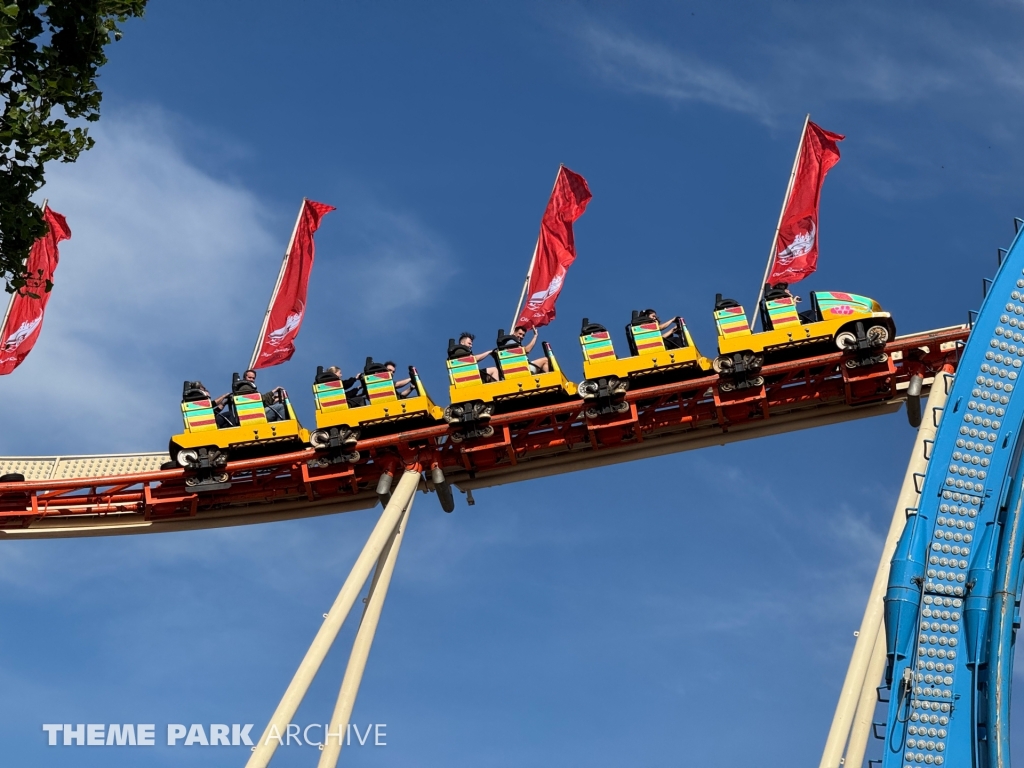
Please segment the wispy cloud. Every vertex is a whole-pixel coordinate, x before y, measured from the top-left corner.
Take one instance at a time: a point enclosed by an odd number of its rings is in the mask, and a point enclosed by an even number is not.
[[[978,38],[969,30],[947,19],[909,14],[899,9],[866,7],[839,11],[821,10],[809,20],[804,13],[780,11],[776,17],[761,19],[760,36],[756,40],[735,35],[707,38],[702,45],[674,45],[647,33],[618,31],[590,18],[575,28],[586,58],[612,86],[661,98],[670,102],[697,101],[747,114],[768,125],[795,100],[863,101],[904,105],[909,101],[925,101],[942,94],[968,91],[986,83],[1021,91],[1024,87],[1016,51],[1002,49],[989,38]],[[916,31],[911,38],[904,33],[909,26]],[[851,24],[849,14],[859,17]]]
[[[996,31],[973,13],[869,3],[843,9],[823,6],[810,15],[803,6],[781,4],[749,10],[747,23],[740,28],[718,23],[706,27],[703,35],[673,34],[670,23],[656,29],[635,22],[627,28],[620,22],[587,14],[573,29],[584,64],[611,88],[646,95],[673,106],[696,101],[747,116],[766,126],[790,125],[807,110],[851,137],[843,152],[862,152],[854,174],[859,186],[887,200],[931,197],[953,187],[1002,194],[1016,183],[1024,163],[1015,138],[1024,126],[1020,97],[1024,89],[1024,59],[1009,25]],[[998,13],[1020,17],[1020,8],[1002,7]]]
[[[627,34],[615,33],[594,23],[581,28],[579,34],[593,63],[608,83],[623,90],[655,96],[674,103],[701,102],[749,115],[765,123],[772,123],[770,106],[755,89],[726,69],[718,67],[692,55],[687,55],[657,43]]]
[[[343,258],[323,266],[326,274],[323,279],[346,287],[356,322],[369,311],[376,317],[387,315],[400,318],[403,312],[424,306],[441,290],[453,274],[453,260],[450,248],[441,236],[432,231],[412,214],[388,209],[372,202],[343,203],[342,244]]]

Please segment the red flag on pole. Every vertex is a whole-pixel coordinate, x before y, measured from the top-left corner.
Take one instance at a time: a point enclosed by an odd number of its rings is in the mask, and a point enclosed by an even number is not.
[[[549,324],[555,317],[555,304],[561,289],[567,269],[576,258],[573,230],[573,222],[583,214],[592,195],[584,178],[561,165],[550,199],[542,218],[541,227],[528,278],[528,301],[515,323],[530,329]]]
[[[46,290],[47,283],[51,284],[59,259],[58,243],[71,238],[71,232],[64,217],[44,205],[43,215],[49,230],[33,244],[25,269],[30,276],[24,288],[12,297],[4,320],[0,327],[0,375],[9,374],[22,363],[34,346],[41,330],[44,313],[51,293]]]
[[[825,130],[809,120],[802,141],[798,164],[776,238],[773,266],[765,282],[772,284],[783,282],[792,284],[816,271],[818,252],[818,217],[821,188],[826,174],[841,159],[837,143],[846,137]]]
[[[285,362],[291,358],[294,352],[294,341],[298,334],[305,311],[308,282],[315,255],[314,233],[318,230],[321,218],[336,207],[304,199],[282,266],[249,367],[253,369],[265,368]]]

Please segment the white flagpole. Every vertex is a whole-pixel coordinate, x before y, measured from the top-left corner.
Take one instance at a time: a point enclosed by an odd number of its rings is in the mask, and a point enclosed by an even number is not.
[[[514,329],[518,320],[520,311],[531,279],[539,246],[539,237],[535,246],[528,270],[514,316],[513,316],[509,330],[510,334]]]
[[[18,295],[16,291],[11,296],[4,314],[2,322],[0,322],[0,345],[2,345],[4,341],[4,337],[7,323],[15,298]],[[48,204],[48,199],[44,199],[41,207],[41,211],[45,220],[45,214]]]
[[[798,145],[777,225],[774,233],[765,272],[760,284],[758,297],[753,309],[754,316],[751,323],[752,328],[754,324],[753,319],[760,316],[760,303],[763,297],[765,284],[773,266],[776,254],[777,242],[784,214],[792,192],[808,124],[811,113],[807,113]]]
[[[299,213],[284,256],[279,274],[276,281],[254,350],[248,368],[252,369],[255,364],[265,335],[271,312],[282,282],[300,222],[307,202],[307,198],[303,198]]]
[[[539,249],[540,235],[538,237],[521,293],[509,330],[513,331],[519,318],[519,314],[530,282],[535,265],[537,254]],[[561,174],[564,164],[560,164],[552,190],[549,196],[549,201],[557,186],[558,179]],[[542,227],[543,225],[543,213],[542,215]]]

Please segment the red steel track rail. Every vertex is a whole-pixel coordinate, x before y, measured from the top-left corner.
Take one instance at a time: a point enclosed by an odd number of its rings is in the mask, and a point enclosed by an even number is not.
[[[717,375],[628,391],[629,411],[588,421],[578,400],[493,416],[491,437],[463,442],[451,441],[447,424],[363,440],[357,447],[363,457],[356,463],[311,467],[308,462],[318,455],[312,449],[231,463],[232,487],[220,492],[194,493],[185,483],[183,469],[97,477],[0,484],[0,534],[9,538],[49,538],[184,530],[283,520],[367,508],[377,503],[376,488],[382,472],[392,474],[404,467],[443,468],[446,480],[471,496],[474,489],[893,412],[904,402],[911,375],[924,376],[926,395],[930,379],[944,366],[955,366],[970,327],[957,326],[895,338],[886,348],[888,360],[868,367],[849,368],[839,352],[764,367],[764,386],[722,393]],[[434,490],[427,471],[421,490]]]

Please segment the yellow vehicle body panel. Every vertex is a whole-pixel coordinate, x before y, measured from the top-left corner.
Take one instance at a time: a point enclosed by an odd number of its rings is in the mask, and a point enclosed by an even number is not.
[[[833,339],[842,327],[859,320],[866,321],[881,319],[891,324],[891,314],[883,311],[879,303],[869,298],[852,294],[818,292],[822,320],[804,324],[788,323],[782,327],[758,333],[737,333],[726,336],[722,332],[723,325],[719,324],[718,348],[720,354],[727,355],[737,352],[749,351],[757,353],[803,344],[822,343]]]
[[[302,427],[296,418],[287,420],[235,427],[229,427],[181,433],[172,437],[171,442],[181,448],[193,448],[209,446],[215,446],[221,449],[250,445],[262,442],[296,440],[305,444],[309,442],[309,431]]]
[[[648,341],[642,345],[637,343],[638,354],[622,358],[616,357],[609,333],[605,330],[580,337],[584,355],[583,367],[585,379],[594,380],[606,377],[615,377],[626,379],[637,373],[650,373],[689,368],[706,372],[711,370],[711,361],[700,354],[687,327],[682,324],[682,331],[685,335],[687,346],[675,349],[667,349],[657,325],[646,325],[631,329],[635,338],[640,333],[639,328],[645,329]]]
[[[856,313],[841,318],[833,318],[814,323],[729,338],[719,337],[719,352],[724,355],[744,351],[759,352],[768,351],[798,344],[831,341],[842,327],[853,321],[875,319],[891,319],[891,315],[885,312]]]
[[[234,427],[217,427],[213,402],[209,397],[181,402],[181,407],[185,431],[171,438],[171,444],[179,449],[212,446],[222,449],[246,446],[267,442],[296,441],[308,444],[309,432],[301,426],[288,399],[284,400],[286,411],[292,418],[273,422],[267,422],[261,394],[257,392],[236,393],[231,396],[234,411],[241,424]]]
[[[317,430],[340,426],[355,428],[365,425],[424,418],[440,420],[444,410],[431,401],[414,367],[410,367],[410,377],[418,395],[400,399],[395,389],[393,375],[386,371],[364,375],[363,385],[371,402],[362,406],[350,406],[340,380],[314,383],[313,387],[316,425]]]
[[[561,390],[570,396],[576,395],[576,384],[568,380],[560,370],[547,373],[532,374],[490,383],[471,385],[449,386],[451,404],[467,402],[475,400],[486,402],[530,396],[545,392]]]
[[[608,359],[592,362],[584,361],[583,367],[585,379],[598,379],[602,377],[616,376],[621,379],[625,379],[638,372],[660,371],[690,367],[704,371],[711,371],[711,362],[692,347],[680,349],[666,350],[624,358]]]
[[[531,373],[524,348],[518,346],[499,351],[497,362],[504,377],[501,381],[484,383],[480,374],[477,361],[471,355],[447,361],[450,385],[449,396],[451,405],[479,400],[485,402],[535,396],[542,393],[561,391],[568,396],[574,396],[577,391],[577,385],[565,378],[549,345],[545,342],[544,347],[550,370],[546,373]]]
[[[345,407],[325,412],[318,408],[315,415],[317,429],[324,429],[336,426],[345,426],[353,428],[372,423],[406,420],[419,417],[427,417],[438,420],[443,416],[443,409],[432,402],[427,395],[399,399],[387,400],[353,408]]]

